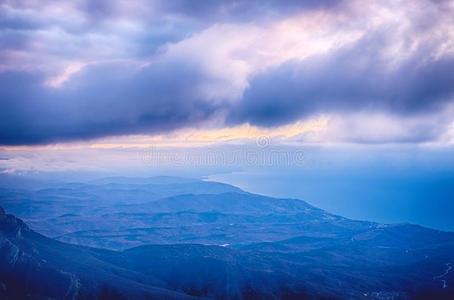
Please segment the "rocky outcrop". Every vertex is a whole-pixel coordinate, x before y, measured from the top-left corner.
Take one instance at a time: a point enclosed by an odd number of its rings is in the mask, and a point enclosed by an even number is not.
[[[9,238],[21,238],[23,233],[27,231],[30,231],[29,227],[21,220],[12,215],[8,214],[6,214],[4,209],[0,206],[0,233]]]

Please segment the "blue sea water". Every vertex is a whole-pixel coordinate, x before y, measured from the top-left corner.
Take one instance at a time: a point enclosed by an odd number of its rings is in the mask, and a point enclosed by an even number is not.
[[[250,192],[279,197],[289,197],[302,199],[316,206],[336,214],[355,219],[368,220],[386,223],[409,222],[443,230],[454,231],[454,168],[452,151],[448,149],[388,149],[372,152],[364,149],[358,150],[346,149],[342,150],[317,150],[308,153],[308,159],[312,159],[316,162],[310,167],[280,167],[244,168],[240,171],[207,176],[208,179],[232,184]]]

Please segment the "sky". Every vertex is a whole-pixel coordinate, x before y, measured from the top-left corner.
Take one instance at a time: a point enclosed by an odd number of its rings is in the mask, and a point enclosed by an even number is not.
[[[327,180],[332,172],[355,174],[345,185],[352,186],[358,174],[395,174],[395,164],[403,165],[405,175],[415,171],[421,178],[447,180],[453,171],[454,115],[454,2],[445,0],[344,1],[340,0],[302,1],[288,0],[140,1],[77,1],[0,1],[0,172],[7,174],[93,172],[97,174],[136,174],[174,173],[197,176],[213,176],[217,174],[266,174],[289,169],[284,178],[303,168],[312,170],[325,161],[333,161],[331,168],[324,168],[319,181]],[[289,194],[279,187],[270,192],[262,180],[255,188],[260,192]],[[311,199],[321,198],[326,187],[310,190]],[[410,180],[404,188],[409,199],[417,193],[409,191],[417,184]],[[374,181],[368,181],[363,186],[372,186]]]

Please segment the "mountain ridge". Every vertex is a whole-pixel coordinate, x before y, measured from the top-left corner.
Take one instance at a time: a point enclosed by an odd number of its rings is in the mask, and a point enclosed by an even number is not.
[[[443,273],[446,262],[454,261],[454,233],[437,232],[423,227],[419,228],[409,225],[387,226],[374,228],[386,232],[400,231],[401,246],[383,248],[373,235],[367,240],[347,239],[332,243],[335,239],[314,239],[325,244],[317,245],[310,238],[302,237],[271,243],[267,245],[284,245],[288,249],[271,251],[262,248],[263,244],[254,248],[232,249],[225,247],[194,244],[159,245],[145,245],[121,251],[116,251],[72,245],[53,240],[36,233],[12,214],[0,213],[0,281],[2,288],[0,295],[10,299],[43,299],[50,296],[59,299],[88,299],[92,297],[102,299],[103,295],[108,295],[110,299],[145,299],[149,298],[168,299],[213,298],[236,299],[262,298],[277,299],[305,298],[312,299],[411,299],[426,295],[442,299],[454,295],[454,289],[450,283],[452,274],[444,274],[445,285],[433,278]],[[423,239],[426,235],[433,236],[433,241],[426,245],[410,242],[416,237],[408,234],[412,233]],[[26,282],[28,287],[25,294],[21,294],[21,287]],[[49,278],[54,284],[49,286]]]

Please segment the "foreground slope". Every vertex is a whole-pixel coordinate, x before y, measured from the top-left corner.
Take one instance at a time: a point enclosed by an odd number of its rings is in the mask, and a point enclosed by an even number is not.
[[[22,221],[0,209],[0,298],[5,299],[172,299],[211,298],[241,299],[250,298],[281,298],[286,295],[302,297],[307,297],[301,290],[290,291],[280,290],[286,286],[285,276],[266,272],[260,259],[255,258],[249,259],[247,253],[222,247],[187,244],[170,246],[144,246],[120,252],[78,246],[62,243],[45,237],[33,231]]]
[[[454,278],[449,268],[454,260],[454,234],[406,224],[399,225],[377,226],[351,236],[338,237],[311,237],[303,236],[277,242],[250,244],[231,249],[224,247],[189,244],[171,245],[152,245],[133,248],[120,252],[70,245],[47,238],[31,230],[19,218],[6,214],[0,209],[0,297],[7,299],[147,299],[177,299],[195,297],[225,299],[414,299],[452,299],[454,288]]]
[[[45,237],[29,229],[27,225],[12,215],[6,214],[0,207],[0,276],[1,288],[0,295],[5,299],[88,299],[104,295],[109,298],[122,298],[121,295],[136,299],[151,297],[175,299],[189,298],[186,295],[167,290],[153,287],[158,281],[154,278],[145,276],[136,272],[113,265],[100,259],[104,256],[118,255],[116,252],[95,249],[65,244]]]

